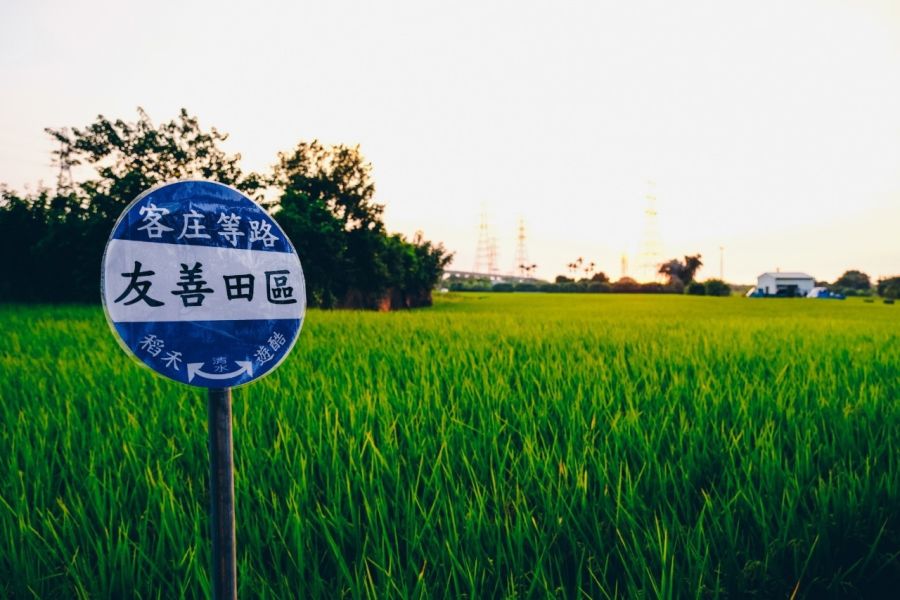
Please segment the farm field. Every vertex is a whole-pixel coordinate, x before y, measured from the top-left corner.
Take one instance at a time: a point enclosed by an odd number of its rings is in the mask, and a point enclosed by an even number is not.
[[[900,585],[900,308],[879,303],[658,296],[503,294],[444,294],[431,309],[390,314],[309,311],[295,351],[275,374],[233,393],[239,593],[243,597],[455,597],[678,598],[889,597]],[[0,306],[0,596],[15,598],[195,597],[208,595],[206,399],[201,391],[165,381],[132,362],[116,345],[99,307]]]

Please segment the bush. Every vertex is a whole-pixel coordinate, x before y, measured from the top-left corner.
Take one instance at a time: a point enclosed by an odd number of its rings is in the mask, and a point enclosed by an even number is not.
[[[656,282],[645,282],[640,285],[640,293],[656,294],[665,293],[668,291],[666,286],[660,283]]]
[[[589,293],[608,293],[611,291],[611,287],[608,283],[599,281],[593,281],[587,285],[586,291]]]
[[[685,285],[681,280],[676,278],[669,282],[666,286],[666,293],[679,294],[683,294],[685,290]]]
[[[641,291],[641,287],[639,283],[633,279],[628,277],[623,277],[611,285],[611,291],[614,293],[636,293]]]
[[[550,283],[546,283],[539,286],[539,291],[547,293],[554,293],[560,291],[557,285]]]
[[[847,287],[831,286],[828,289],[832,292],[841,294],[847,297],[866,297],[871,295],[872,293],[871,289],[859,289]]]
[[[687,286],[687,294],[694,295],[706,295],[706,287],[701,283],[693,281]]]
[[[724,281],[717,279],[710,279],[705,282],[705,293],[709,296],[718,296],[723,297],[731,295],[731,288]]]
[[[893,277],[880,279],[877,283],[877,294],[885,298],[895,299],[900,298],[900,276],[895,276]]]
[[[519,283],[514,286],[514,291],[519,292],[535,292],[539,290],[538,285],[531,283]]]
[[[868,275],[858,270],[848,270],[841,277],[836,280],[832,287],[834,292],[839,290],[846,295],[865,295],[858,292],[867,292],[871,287],[870,279]]]
[[[481,280],[473,280],[469,281],[458,281],[449,283],[448,289],[455,292],[457,291],[480,292],[491,291],[491,288],[489,284],[481,282]]]
[[[513,292],[514,288],[513,284],[509,283],[497,283],[492,286],[492,291],[497,292]]]

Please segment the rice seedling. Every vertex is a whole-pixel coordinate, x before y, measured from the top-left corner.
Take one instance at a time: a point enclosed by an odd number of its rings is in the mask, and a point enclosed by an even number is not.
[[[432,309],[390,314],[310,311],[298,346],[277,373],[235,392],[234,419],[239,594],[264,598],[307,597],[586,597],[879,597],[900,586],[900,345],[900,320],[895,307],[858,302],[782,301],[657,296],[452,294],[438,297]],[[9,597],[187,597],[208,595],[206,402],[201,392],[161,379],[133,363],[117,348],[98,307],[0,306],[0,594]]]

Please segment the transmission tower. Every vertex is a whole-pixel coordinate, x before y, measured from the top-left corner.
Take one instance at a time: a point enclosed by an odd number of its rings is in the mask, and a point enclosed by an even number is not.
[[[528,256],[526,246],[526,236],[524,219],[520,218],[518,223],[517,246],[516,245],[515,262],[513,272],[516,276],[525,278],[528,274]]]
[[[620,278],[624,278],[628,276],[628,260],[627,256],[624,252],[620,258]]]
[[[487,269],[487,273],[494,275],[498,274],[499,270],[498,265],[498,243],[496,237],[491,237],[490,239]]]
[[[492,240],[490,234],[487,212],[483,209],[481,214],[478,235],[478,239],[474,265],[473,271],[477,273],[489,273],[492,265],[492,256],[495,257],[496,253],[491,251]]]
[[[71,170],[72,162],[71,154],[72,150],[70,145],[60,140],[60,148],[57,154],[56,162],[59,169],[57,180],[57,192],[60,194],[66,194],[71,190],[73,182]],[[69,128],[63,128],[62,132],[68,139]]]
[[[639,274],[643,281],[652,281],[659,278],[658,270],[661,259],[661,246],[658,225],[658,214],[656,206],[656,199],[653,182],[648,182],[649,190],[645,197],[644,228],[639,264]]]

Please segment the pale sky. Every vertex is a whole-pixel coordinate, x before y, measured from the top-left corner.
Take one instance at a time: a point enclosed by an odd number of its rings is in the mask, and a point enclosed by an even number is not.
[[[565,264],[581,256],[618,278],[621,254],[628,253],[633,273],[642,247],[644,196],[653,180],[663,258],[701,251],[706,263],[700,278],[719,276],[719,246],[725,246],[725,276],[729,281],[752,282],[759,273],[780,267],[832,280],[847,268],[860,268],[874,277],[900,273],[900,1],[598,2],[302,2],[268,3],[3,0],[0,6],[0,180],[17,189],[55,181],[44,127],[85,126],[99,114],[133,121],[140,105],[158,122],[172,118],[183,105],[202,122],[231,134],[225,149],[242,154],[244,170],[264,170],[300,140],[358,144],[374,168],[378,202],[385,203],[388,229],[412,235],[417,229],[457,253],[452,268],[473,269],[480,213],[487,207],[498,243],[500,269],[513,270],[517,220],[526,219],[528,255],[544,278],[567,272]]]

